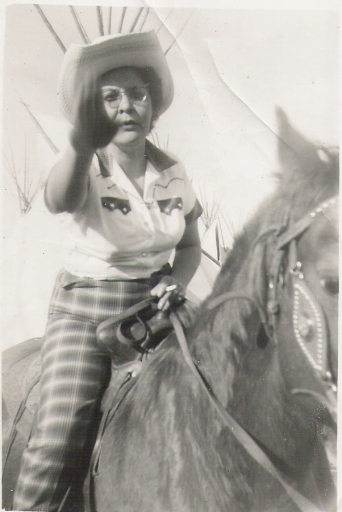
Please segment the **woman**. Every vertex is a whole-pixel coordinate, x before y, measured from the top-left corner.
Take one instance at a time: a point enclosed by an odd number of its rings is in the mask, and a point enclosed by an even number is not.
[[[177,159],[153,146],[146,138],[158,116],[170,106],[173,98],[173,83],[165,58],[154,31],[102,37],[85,46],[73,45],[66,52],[59,78],[58,92],[64,113],[73,126],[70,135],[70,143],[51,171],[45,190],[45,202],[52,213],[63,213],[66,229],[64,269],[59,273],[51,301],[42,354],[41,396],[34,431],[24,454],[14,500],[14,510],[56,511],[59,507],[71,481],[83,479],[81,456],[89,445],[89,438],[102,396],[110,378],[110,363],[108,355],[102,352],[96,342],[95,328],[103,321],[151,295],[157,296],[159,308],[165,312],[184,292],[200,263],[200,245],[197,220],[202,211],[185,172]],[[172,270],[167,262],[175,248]]]

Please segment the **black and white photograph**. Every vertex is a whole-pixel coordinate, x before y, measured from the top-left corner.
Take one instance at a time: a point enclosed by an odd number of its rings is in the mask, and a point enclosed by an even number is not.
[[[338,471],[338,422],[339,226],[340,0],[179,1],[76,1],[72,3],[1,2],[2,66],[2,338],[2,511],[62,512],[338,512],[342,497]]]

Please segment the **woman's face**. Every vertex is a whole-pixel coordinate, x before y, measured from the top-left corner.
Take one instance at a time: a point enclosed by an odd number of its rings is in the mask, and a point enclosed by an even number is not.
[[[117,130],[112,142],[117,145],[126,144],[132,144],[144,140],[150,131],[153,111],[151,98],[145,84],[137,71],[131,67],[113,69],[101,77],[100,84],[106,112],[109,117],[117,128]]]

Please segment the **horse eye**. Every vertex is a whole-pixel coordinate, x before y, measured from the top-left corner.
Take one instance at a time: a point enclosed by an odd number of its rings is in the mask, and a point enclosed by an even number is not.
[[[321,285],[325,290],[327,292],[332,295],[335,295],[339,293],[339,278],[337,277],[326,277],[328,278],[324,278],[320,279],[320,283]]]

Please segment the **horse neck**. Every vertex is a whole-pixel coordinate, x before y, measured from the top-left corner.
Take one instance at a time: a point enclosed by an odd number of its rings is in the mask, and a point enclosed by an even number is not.
[[[212,296],[201,308],[198,323],[191,333],[191,346],[194,357],[201,371],[220,402],[231,411],[236,420],[257,440],[279,459],[283,460],[285,464],[291,466],[296,457],[305,463],[305,455],[310,453],[308,447],[314,440],[309,434],[303,442],[301,434],[303,426],[303,413],[298,409],[293,415],[294,403],[289,394],[281,369],[278,349],[274,342],[267,337],[256,305],[248,300],[237,298],[223,303],[211,311],[206,309],[206,305],[211,302]],[[270,254],[266,254],[267,244],[260,244],[251,250],[240,266],[237,274],[233,279],[229,271],[221,277],[229,282],[228,291],[255,299],[262,309],[266,310],[267,268],[275,250],[273,241]],[[214,290],[214,297],[226,290],[222,284]],[[280,433],[287,442],[280,441]]]
[[[194,358],[204,376],[218,398],[224,406],[228,406],[233,397],[236,374],[240,371],[241,359],[249,344],[252,333],[256,331],[260,321],[258,312],[248,299],[253,297],[250,287],[249,274],[250,261],[248,257],[244,256],[244,260],[236,276],[232,279],[231,272],[223,273],[222,280],[228,282],[228,292],[246,295],[246,299],[239,298],[227,300],[211,309],[209,302],[227,292],[227,288],[223,286],[215,287],[212,296],[201,306],[198,316],[198,321],[189,334],[189,344]]]

